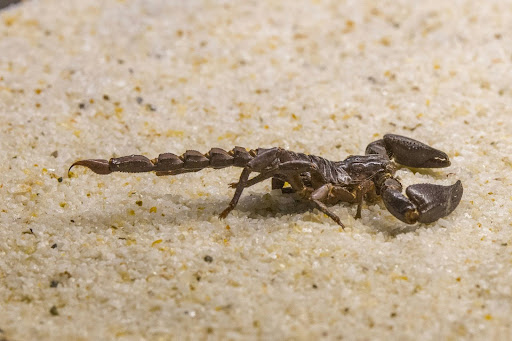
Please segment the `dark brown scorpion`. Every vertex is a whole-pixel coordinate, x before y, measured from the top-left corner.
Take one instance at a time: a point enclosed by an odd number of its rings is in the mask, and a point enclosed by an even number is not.
[[[237,147],[228,152],[219,148],[212,148],[206,155],[194,150],[187,150],[181,157],[171,153],[160,154],[156,159],[151,160],[141,155],[131,155],[108,160],[100,159],[80,160],[71,165],[70,169],[75,166],[84,166],[99,174],[108,174],[112,172],[125,172],[134,173],[155,171],[157,176],[174,175],[210,168],[218,169],[232,166],[244,168],[238,182],[229,184],[237,190],[227,208],[220,214],[220,218],[224,218],[235,208],[244,189],[271,177],[272,189],[281,189],[283,193],[295,192],[303,198],[312,201],[319,210],[344,227],[339,217],[326,207],[339,202],[358,203],[356,219],[361,217],[362,199],[373,200],[380,194],[388,211],[398,219],[408,224],[421,223],[431,223],[451,213],[458,205],[462,197],[463,189],[460,180],[449,186],[429,184],[417,184],[409,186],[406,190],[406,196],[402,192],[402,186],[394,175],[397,168],[395,162],[407,167],[420,168],[440,168],[450,166],[449,158],[445,153],[413,139],[399,135],[387,134],[383,138],[368,144],[365,155],[351,156],[342,161],[330,161],[318,156],[292,152],[278,147],[268,149],[260,148],[253,150]],[[249,179],[251,172],[260,173]],[[291,187],[284,187],[287,182]]]

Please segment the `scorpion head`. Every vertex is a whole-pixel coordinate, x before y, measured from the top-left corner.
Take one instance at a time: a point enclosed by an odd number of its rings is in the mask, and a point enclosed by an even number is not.
[[[356,156],[350,156],[345,160],[341,162],[344,169],[351,177],[351,178],[360,180],[373,178],[376,174],[384,172],[390,174],[394,174],[395,168],[392,162],[388,159],[377,154],[370,154],[372,155]]]

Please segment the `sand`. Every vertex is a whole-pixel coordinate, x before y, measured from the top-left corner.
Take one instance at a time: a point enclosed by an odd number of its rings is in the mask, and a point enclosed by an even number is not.
[[[0,11],[0,340],[220,340],[347,339],[448,340],[455,339],[506,340],[512,333],[512,186],[512,1],[495,1],[167,1],[29,0]],[[402,134],[424,142],[449,154],[452,167],[440,169],[400,169],[397,174],[404,186],[424,182],[448,185],[460,178],[466,192],[454,213],[431,224],[405,225],[392,216],[380,201],[363,205],[362,219],[354,220],[356,205],[340,204],[331,208],[347,226],[345,230],[307,203],[272,190],[269,181],[245,190],[238,206],[225,221],[217,218],[234,194],[228,184],[238,179],[240,168],[209,170],[172,177],[158,177],[151,173],[98,175],[78,166],[68,178],[67,169],[75,160],[141,154],[152,158],[165,151],[180,154],[191,148],[205,153],[212,147],[281,147],[337,160],[364,152],[366,145],[388,133]]]

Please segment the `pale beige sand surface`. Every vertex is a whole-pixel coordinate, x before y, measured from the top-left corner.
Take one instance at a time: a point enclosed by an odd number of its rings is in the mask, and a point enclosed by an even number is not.
[[[82,1],[30,0],[0,12],[0,340],[40,340],[295,339],[506,340],[512,335],[512,179],[512,1],[504,1]],[[237,179],[240,169],[209,170],[172,177],[157,177],[152,174],[112,174],[104,177],[76,167],[70,179],[65,174],[70,164],[81,158],[107,158],[135,153],[153,157],[164,152],[207,151],[212,147],[282,147],[338,160],[363,152],[367,144],[389,132],[410,136],[447,152],[453,163],[449,169],[398,171],[404,186],[420,182],[451,184],[460,178],[466,190],[457,211],[433,224],[406,226],[389,214],[381,202],[364,205],[362,219],[354,220],[356,206],[341,204],[331,208],[348,227],[344,231],[318,211],[288,195],[270,191],[269,181],[246,190],[237,209],[224,221],[217,218],[234,193],[227,185]]]

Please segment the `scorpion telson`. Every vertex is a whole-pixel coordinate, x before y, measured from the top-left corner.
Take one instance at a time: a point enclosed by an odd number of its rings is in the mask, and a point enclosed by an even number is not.
[[[342,161],[330,161],[318,156],[293,152],[277,147],[268,149],[262,148],[250,150],[240,147],[236,147],[228,152],[219,148],[212,148],[206,155],[194,150],[188,150],[180,156],[170,153],[161,154],[155,159],[151,160],[141,155],[131,155],[108,160],[100,159],[81,160],[74,163],[69,170],[75,166],[84,166],[99,174],[108,174],[114,172],[125,172],[134,173],[155,171],[157,176],[172,175],[198,171],[207,168],[217,169],[233,166],[244,168],[237,183],[230,184],[235,190],[234,196],[228,206],[219,216],[223,219],[235,208],[244,189],[269,178],[272,182],[272,189],[281,189],[283,193],[295,192],[301,197],[314,203],[319,210],[344,227],[338,216],[326,207],[339,202],[358,203],[355,219],[361,218],[361,210],[363,199],[373,201],[380,195],[388,211],[398,219],[408,224],[421,223],[431,223],[450,214],[458,205],[462,197],[463,189],[460,180],[449,186],[429,184],[417,184],[409,186],[403,195],[401,184],[394,175],[398,164],[408,167],[421,168],[440,168],[450,166],[449,158],[445,153],[413,139],[399,135],[387,134],[383,138],[368,144],[365,155],[351,156]],[[249,179],[251,172],[260,173]],[[291,187],[284,187],[287,182]]]

